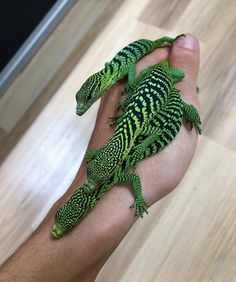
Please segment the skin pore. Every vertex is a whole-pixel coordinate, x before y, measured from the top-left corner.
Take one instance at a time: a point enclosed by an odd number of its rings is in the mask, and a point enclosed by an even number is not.
[[[136,221],[133,210],[128,207],[133,203],[133,193],[130,187],[123,185],[116,186],[106,193],[93,211],[71,232],[57,241],[52,240],[50,234],[54,219],[55,212],[86,179],[86,164],[84,160],[77,175],[65,195],[55,203],[45,219],[31,236],[0,269],[0,281],[93,281],[100,269]],[[142,161],[136,168],[136,172],[140,175],[145,198],[150,206],[174,189],[182,179],[191,161],[197,144],[197,134],[195,128],[191,129],[189,125],[185,124],[173,142],[160,153]],[[184,101],[199,108],[198,98],[196,92],[196,83],[199,65],[199,48],[197,40],[188,33],[185,37],[181,37],[173,44],[172,48],[166,47],[157,49],[144,57],[138,64],[138,72],[147,66],[152,65],[168,58],[171,65],[185,71],[186,77],[175,86],[180,90]],[[116,107],[120,99],[120,94],[125,84],[125,79],[114,85],[102,99],[97,118],[96,124],[89,144],[89,148],[101,147],[112,134],[113,128],[108,127],[107,118],[116,114]]]

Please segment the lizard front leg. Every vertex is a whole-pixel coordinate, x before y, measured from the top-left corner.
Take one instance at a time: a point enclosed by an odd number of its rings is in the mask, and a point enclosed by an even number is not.
[[[126,161],[126,165],[125,168],[126,170],[137,165],[137,163],[143,159],[143,155],[147,149],[151,144],[156,142],[161,134],[162,133],[161,129],[155,129],[157,130],[153,132],[154,128],[150,126],[150,127],[149,131],[151,135],[147,136],[142,142],[132,149],[132,154],[131,151],[128,157],[125,161]]]
[[[131,184],[132,187],[134,192],[135,198],[133,205],[132,204],[131,208],[134,208],[136,217],[137,216],[141,216],[142,219],[144,215],[144,213],[148,214],[148,212],[147,210],[149,206],[145,200],[142,194],[142,190],[140,178],[137,174],[133,173],[125,173],[121,171],[119,171],[119,172],[116,176],[117,182],[120,183],[124,183]]]
[[[201,134],[202,130],[201,123],[201,119],[197,110],[193,105],[183,102],[183,118],[191,123],[192,126],[193,124],[196,128],[199,134]]]

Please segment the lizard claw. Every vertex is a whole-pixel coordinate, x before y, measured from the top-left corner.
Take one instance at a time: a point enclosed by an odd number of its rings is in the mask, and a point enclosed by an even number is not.
[[[148,210],[147,210],[149,206],[143,198],[135,199],[134,204],[129,208],[133,208],[135,211],[135,216],[140,216],[142,218],[144,217],[144,213],[148,214]]]
[[[183,34],[179,34],[181,35],[176,36],[174,40],[174,43],[178,38],[182,37],[185,37],[187,35]]]

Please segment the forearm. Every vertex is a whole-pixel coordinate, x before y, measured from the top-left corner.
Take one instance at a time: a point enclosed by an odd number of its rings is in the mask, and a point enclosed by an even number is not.
[[[68,281],[74,277],[79,276],[89,268],[91,273],[92,269],[96,270],[97,265],[103,264],[131,227],[134,222],[133,212],[128,208],[132,203],[133,198],[131,192],[127,189],[120,186],[105,195],[103,200],[99,203],[94,211],[86,218],[71,232],[59,240],[51,240],[50,233],[54,220],[54,216],[55,212],[60,205],[75,189],[84,176],[84,166],[82,166],[77,177],[66,195],[55,204],[44,221],[34,233],[9,260],[2,268],[1,276],[10,282],[12,277],[16,277],[25,281],[29,281],[33,279],[36,281],[52,281],[52,279],[59,281]]]
[[[84,163],[67,193],[55,204],[44,221],[34,233],[19,249],[2,268],[1,277],[9,281],[15,277],[20,281],[74,281],[93,281],[102,266],[136,221],[133,210],[129,208],[134,200],[133,193],[130,187],[124,186],[116,186],[106,193],[93,211],[75,228],[65,236],[58,240],[52,240],[50,234],[51,228],[54,222],[54,215],[59,206],[64,203],[77,187],[82,184],[85,178],[86,167]],[[181,178],[169,177],[170,181],[166,181],[166,173],[173,165],[177,172],[179,165],[174,162],[167,163],[164,160],[168,154],[168,149],[155,156],[148,161],[144,160],[137,170],[141,177],[144,197],[150,205],[165,195],[175,187]],[[181,142],[183,135],[189,134],[187,130],[183,128],[177,138],[174,142]],[[181,163],[181,169],[187,169],[189,162]],[[186,146],[186,154],[191,148],[191,146]],[[154,179],[160,179],[154,184],[152,183]],[[176,158],[171,150],[171,157]],[[155,189],[155,196],[153,196],[153,189]],[[153,165],[149,164],[153,161]],[[155,173],[155,177],[151,175]]]

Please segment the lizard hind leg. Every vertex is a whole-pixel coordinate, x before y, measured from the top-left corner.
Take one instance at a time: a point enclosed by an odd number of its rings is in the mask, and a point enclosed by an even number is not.
[[[136,64],[134,63],[129,63],[128,68],[128,81],[122,92],[122,94],[126,94],[127,96],[119,102],[117,109],[117,110],[121,110],[123,113],[127,107],[129,103],[133,92],[135,88],[136,82]]]
[[[128,85],[132,85],[134,83],[136,75],[136,64],[134,63],[130,63],[128,67]]]
[[[151,144],[156,142],[161,134],[162,133],[161,129],[157,128],[157,129],[150,126],[146,134],[148,133],[151,135],[147,135],[146,138],[143,139],[140,144],[133,148],[128,157],[126,161],[126,165],[125,168],[126,170],[132,167],[134,167],[142,160],[145,153],[147,149]]]
[[[94,159],[97,155],[101,149],[101,148],[97,149],[87,149],[86,154],[85,152],[85,157],[87,161],[90,161]]]
[[[142,194],[142,190],[140,178],[137,174],[133,173],[126,173],[119,171],[118,175],[116,175],[117,183],[124,183],[131,184],[134,192],[135,198],[133,205],[132,204],[131,208],[134,208],[136,217],[137,216],[141,216],[142,219],[144,215],[144,213],[148,214],[148,212],[147,210],[149,206],[145,200]]]

